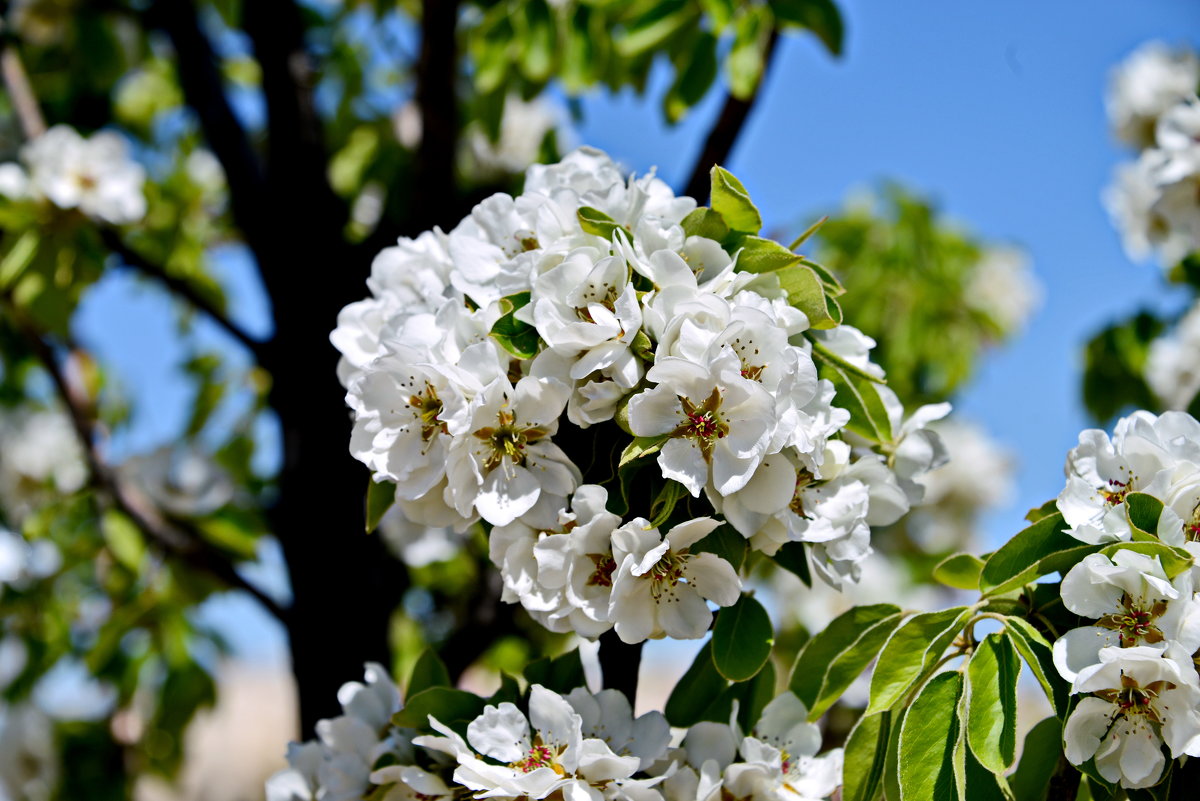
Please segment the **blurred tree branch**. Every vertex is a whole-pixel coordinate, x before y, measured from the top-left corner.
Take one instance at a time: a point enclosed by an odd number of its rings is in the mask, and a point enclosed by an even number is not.
[[[288,612],[273,599],[238,573],[229,559],[205,540],[203,534],[184,520],[167,520],[147,497],[129,490],[99,454],[97,428],[90,400],[81,396],[61,367],[53,348],[8,298],[4,298],[5,314],[49,376],[66,410],[87,462],[91,482],[116,509],[129,517],[146,536],[150,543],[169,556],[207,573],[228,588],[243,591],[255,598],[268,612],[281,621],[287,621]]]
[[[727,95],[725,102],[706,139],[682,194],[695,198],[698,202],[707,201],[710,189],[710,171],[713,165],[725,165],[757,99],[761,95],[777,50],[779,35],[778,28],[772,28],[763,59],[763,70],[753,95],[745,100],[739,99],[731,93]]]
[[[0,26],[0,67],[5,85],[24,134],[27,139],[33,139],[45,132],[46,124],[40,109],[15,43]]]
[[[116,231],[103,227],[100,231],[105,247],[120,258],[123,264],[160,283],[171,292],[207,316],[252,353],[259,362],[263,361],[264,351],[263,344],[234,323],[223,310],[205,296],[187,280],[170,274],[161,266],[146,258],[127,245]]]

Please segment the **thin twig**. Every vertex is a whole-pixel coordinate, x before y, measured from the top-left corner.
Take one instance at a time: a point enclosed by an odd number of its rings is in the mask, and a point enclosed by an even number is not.
[[[729,94],[707,138],[684,190],[683,194],[701,201],[707,199],[710,187],[710,171],[713,165],[725,164],[750,113],[765,84],[770,67],[777,48],[778,30],[773,28],[763,56],[764,67],[754,92],[748,99],[742,100]]]
[[[0,70],[3,74],[4,83],[26,138],[31,140],[36,138],[46,131],[46,124],[35,95],[30,84],[29,79],[14,43],[11,39],[5,38],[0,44]]]
[[[244,591],[256,599],[265,609],[282,622],[286,622],[288,612],[273,599],[238,573],[229,560],[205,541],[203,534],[189,523],[177,520],[168,522],[145,498],[127,489],[100,455],[97,445],[96,424],[90,408],[91,403],[78,395],[65,375],[51,346],[11,303],[6,303],[6,315],[49,375],[67,411],[74,431],[82,446],[92,482],[110,501],[115,508],[130,518],[155,546],[164,552],[208,573],[230,588]]]
[[[164,268],[141,255],[124,243],[118,233],[110,229],[101,229],[101,235],[106,247],[120,258],[125,265],[155,280],[199,311],[205,314],[252,353],[259,362],[263,359],[263,344],[254,338],[230,319],[223,310],[207,298],[188,281],[168,273]]]

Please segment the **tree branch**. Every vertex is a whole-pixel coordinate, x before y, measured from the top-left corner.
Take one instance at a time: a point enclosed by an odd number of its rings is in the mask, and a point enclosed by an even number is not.
[[[630,645],[620,640],[615,631],[611,630],[601,635],[599,654],[604,689],[616,689],[624,694],[632,706],[636,706],[636,699],[641,658],[644,643]]]
[[[35,139],[46,131],[46,124],[15,44],[7,35],[0,42],[0,70],[3,74],[3,80],[26,139]]]
[[[254,338],[235,323],[216,305],[187,280],[170,274],[161,266],[152,262],[124,243],[117,232],[106,228],[100,228],[101,236],[106,247],[120,258],[123,264],[161,283],[164,287],[199,311],[206,315],[253,354],[258,361],[262,362],[263,344]]]
[[[256,599],[265,609],[282,622],[286,622],[289,613],[273,599],[243,577],[224,556],[205,541],[203,534],[187,522],[178,520],[168,521],[143,495],[130,491],[101,457],[97,446],[96,425],[87,400],[80,397],[59,365],[53,349],[11,303],[6,303],[6,314],[50,377],[65,408],[84,452],[92,484],[106,496],[115,508],[130,518],[155,546],[168,555],[208,573],[229,588],[244,591]]]
[[[761,93],[776,52],[779,35],[777,29],[772,29],[763,57],[764,67],[754,94],[747,100],[741,100],[729,94],[706,140],[682,194],[695,198],[700,203],[708,198],[710,188],[710,171],[713,165],[722,164],[726,162],[757,99]]]
[[[207,143],[222,165],[228,181],[233,217],[252,248],[256,250],[268,235],[264,230],[271,213],[265,201],[262,169],[245,131],[230,106],[212,46],[201,28],[194,0],[157,0],[147,13],[148,24],[164,31],[170,39],[176,54],[175,64],[188,105],[196,112]],[[252,7],[260,0],[247,4]]]
[[[421,47],[415,71],[415,98],[421,112],[422,136],[414,164],[414,193],[409,222],[413,234],[436,226],[453,224],[456,202],[455,161],[459,129],[457,100],[455,88],[458,56],[456,29],[459,7],[458,0],[422,0]]]

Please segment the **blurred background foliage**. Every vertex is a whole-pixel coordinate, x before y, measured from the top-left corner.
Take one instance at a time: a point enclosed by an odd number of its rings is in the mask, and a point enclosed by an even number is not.
[[[336,709],[336,686],[359,675],[364,659],[390,660],[401,677],[426,645],[438,648],[456,676],[471,668],[486,681],[570,646],[498,602],[499,589],[482,536],[443,540],[393,519],[378,538],[361,534],[366,473],[346,455],[347,427],[327,336],[339,308],[361,295],[372,255],[399,235],[453,224],[490,192],[516,189],[528,163],[556,159],[568,144],[575,97],[588,92],[645,92],[655,63],[668,68],[667,90],[652,100],[673,123],[715,92],[723,98],[690,177],[677,189],[705,198],[709,165],[726,160],[757,96],[780,36],[811,37],[835,58],[844,44],[842,16],[831,0],[704,0],[294,3],[288,0],[14,0],[0,3],[0,45],[7,90],[0,98],[0,161],[18,161],[23,145],[48,124],[119,132],[145,171],[146,215],[137,223],[113,224],[43,202],[0,196],[0,679],[5,706],[0,734],[0,780],[12,798],[129,798],[150,774],[170,781],[179,774],[189,721],[219,698],[216,675],[229,646],[197,607],[229,590],[253,597],[290,632],[302,734]],[[953,399],[988,349],[1018,332],[1029,309],[977,302],[989,280],[1034,291],[1022,267],[987,268],[993,247],[941,218],[928,200],[889,184],[877,199],[830,214],[813,245],[846,284],[846,313],[881,344],[875,355],[908,405]],[[150,451],[121,445],[156,410],[137,405],[126,379],[76,341],[73,324],[82,297],[100,280],[120,271],[170,293],[184,352],[185,425],[175,440]],[[948,486],[935,491],[924,523],[907,523],[879,539],[888,553],[910,557],[908,574],[877,589],[897,593],[931,581],[930,569],[944,554],[966,547],[987,499]],[[268,323],[252,333],[233,314],[222,267],[233,259],[253,263],[271,302]],[[780,677],[807,630],[831,617],[838,600],[814,592],[808,604],[782,603],[794,649],[778,648]],[[290,591],[277,591],[256,572],[269,539],[282,549]],[[1012,464],[976,430],[979,462],[995,472]],[[785,593],[795,578],[767,575],[760,582]]]

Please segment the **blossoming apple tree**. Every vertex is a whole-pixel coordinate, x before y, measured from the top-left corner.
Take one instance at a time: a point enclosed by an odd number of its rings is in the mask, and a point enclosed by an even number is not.
[[[1018,328],[1031,296],[1020,263],[934,225],[926,208],[897,191],[895,220],[849,213],[779,243],[740,180],[721,167],[750,109],[780,34],[808,32],[838,53],[842,20],[827,0],[752,2],[294,4],[288,0],[80,4],[26,0],[0,6],[6,161],[0,167],[0,626],[0,680],[6,704],[0,763],[5,793],[19,798],[127,798],[138,774],[175,771],[186,721],[216,693],[210,670],[222,640],[193,610],[225,589],[247,593],[288,629],[305,736],[265,788],[270,800],[496,797],[705,801],[712,799],[1185,797],[1200,750],[1200,687],[1192,658],[1200,643],[1194,588],[1200,425],[1184,413],[1132,413],[1111,434],[1088,430],[1067,458],[1068,482],[1057,500],[1029,513],[1031,526],[990,555],[951,554],[929,571],[930,539],[890,551],[887,542],[935,493],[950,397],[986,344]],[[114,374],[74,338],[72,321],[89,286],[127,268],[178,299],[191,393],[179,442],[147,453],[121,454],[120,435],[136,423]],[[655,61],[670,62],[663,114],[675,121],[707,94],[724,68],[727,97],[687,184],[677,193],[654,175],[630,175],[597,149],[562,149],[544,89],[644,88]],[[810,631],[777,622],[817,582],[854,594],[876,546],[969,596],[940,611],[863,604]],[[235,322],[213,266],[223,248],[250,255],[272,302],[273,335],[257,338]],[[636,715],[641,646],[662,637],[704,643],[661,710]],[[901,316],[873,291],[883,273],[916,294],[921,281],[903,274],[905,231],[919,231],[943,277],[934,302]],[[30,700],[54,672],[82,667],[103,698],[101,713],[86,720],[51,722]],[[289,604],[265,591],[242,572],[268,531],[281,543],[293,594]],[[1022,670],[1033,676],[1053,712],[1017,744],[1016,685]],[[267,410],[281,431],[282,463],[275,474],[254,460]],[[938,347],[923,310],[966,307],[949,348]],[[1186,108],[1158,126],[1162,149],[1186,150]],[[472,664],[496,685],[488,697],[458,687]],[[204,324],[225,332],[224,350],[189,334]],[[1183,174],[1171,156],[1156,187]],[[872,665],[864,698],[851,692]],[[903,232],[890,247],[877,232]]]

